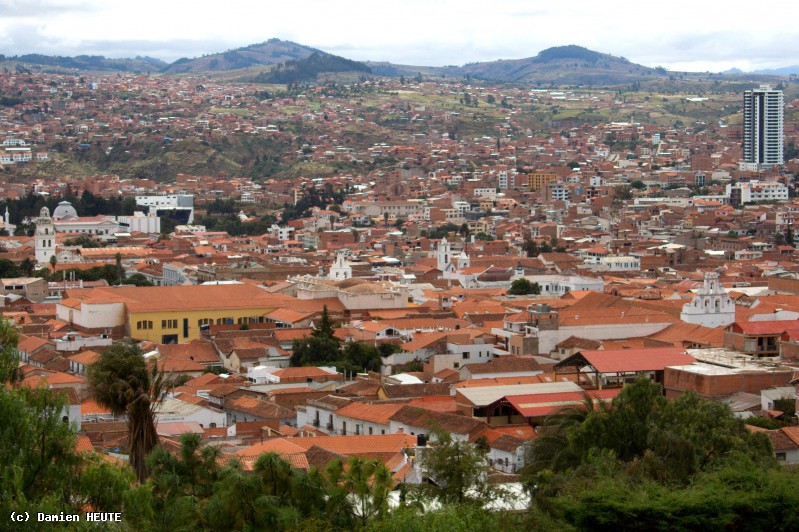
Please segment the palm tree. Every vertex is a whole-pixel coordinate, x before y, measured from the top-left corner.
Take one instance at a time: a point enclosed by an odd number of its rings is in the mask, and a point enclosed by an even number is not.
[[[526,450],[525,468],[527,474],[533,474],[546,469],[554,471],[563,471],[580,465],[581,457],[579,450],[575,449],[569,436],[572,429],[582,424],[593,413],[607,411],[608,407],[606,403],[597,400],[588,393],[584,391],[582,403],[575,405],[567,406],[548,416],[538,430],[539,435]]]
[[[88,375],[88,382],[98,404],[109,408],[114,415],[127,417],[129,440],[130,462],[140,483],[144,482],[149,474],[145,458],[159,442],[155,427],[155,411],[162,399],[162,392],[168,388],[169,380],[163,373],[159,372],[155,364],[148,366],[140,350],[135,344],[117,343],[104,352],[90,368]]]
[[[118,251],[115,255],[116,272],[117,276],[117,280],[116,284],[122,284],[123,276],[123,271],[121,261],[121,255]]]

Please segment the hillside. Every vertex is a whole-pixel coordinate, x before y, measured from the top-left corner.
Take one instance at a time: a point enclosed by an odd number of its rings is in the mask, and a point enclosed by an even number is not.
[[[460,69],[461,75],[487,80],[507,82],[546,83],[577,85],[615,84],[633,82],[665,75],[665,70],[653,69],[632,63],[624,58],[597,52],[575,45],[550,48],[542,51],[536,57],[514,60],[501,60],[489,62],[468,64]]]
[[[292,42],[278,39],[271,39],[267,41],[236,49],[192,59],[184,58],[178,60],[164,68],[162,72],[170,74],[194,72],[209,72],[233,70],[257,66],[272,65],[304,59],[315,53],[325,54],[319,50]]]
[[[267,72],[263,72],[246,80],[257,83],[270,83],[285,84],[299,82],[315,81],[318,74],[336,72],[356,72],[371,73],[370,69],[365,64],[329,54],[314,53],[305,59],[285,61],[285,63],[276,65],[273,69]]]
[[[108,58],[103,56],[83,55],[73,57],[61,56],[52,56],[34,53],[17,56],[7,56],[0,55],[0,64],[5,63],[23,65],[37,65],[42,67],[46,70],[55,69],[71,69],[83,71],[106,71],[129,72],[156,72],[168,65],[159,59],[148,57],[122,58],[118,59]]]

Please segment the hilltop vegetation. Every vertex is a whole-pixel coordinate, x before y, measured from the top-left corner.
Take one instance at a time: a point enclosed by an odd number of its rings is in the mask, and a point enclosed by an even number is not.
[[[215,72],[240,69],[256,66],[272,65],[304,59],[315,53],[325,54],[316,49],[289,41],[285,41],[278,39],[271,39],[267,41],[219,53],[206,55],[198,58],[182,58],[165,67],[162,71],[169,74],[182,73],[205,72],[210,71]]]
[[[333,55],[314,52],[309,57],[298,60],[291,60],[277,66],[269,72],[264,72],[250,79],[251,82],[260,83],[285,84],[309,81],[315,81],[318,74],[334,72],[356,72],[371,73],[371,69],[364,64]]]
[[[5,62],[23,63],[63,69],[74,69],[84,71],[146,72],[157,72],[168,64],[159,59],[145,56],[140,56],[130,59],[114,59],[96,55],[81,55],[73,57],[59,56],[52,56],[41,54],[29,54],[7,57],[0,54],[0,63]]]
[[[508,82],[553,82],[559,84],[582,85],[599,85],[614,84],[638,81],[663,76],[665,72],[635,64],[624,58],[600,53],[575,45],[550,48],[542,51],[536,57],[514,60],[503,60],[465,65],[461,70],[461,75],[467,75],[481,79]]]

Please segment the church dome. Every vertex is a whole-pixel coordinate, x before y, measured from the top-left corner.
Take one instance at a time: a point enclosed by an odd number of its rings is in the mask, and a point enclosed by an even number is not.
[[[77,212],[70,202],[66,201],[61,201],[58,205],[54,210],[52,216],[53,220],[70,220],[78,218]]]

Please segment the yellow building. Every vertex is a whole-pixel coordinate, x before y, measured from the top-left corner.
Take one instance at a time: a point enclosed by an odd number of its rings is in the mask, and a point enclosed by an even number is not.
[[[528,175],[528,187],[530,191],[537,191],[542,190],[547,183],[554,181],[558,179],[558,175],[553,173],[532,173]]]
[[[107,332],[157,343],[184,343],[200,337],[202,327],[214,324],[240,324],[264,322],[264,315],[278,308],[288,307],[295,299],[289,296],[269,293],[255,286],[246,284],[155,287],[141,287],[127,286],[69,290],[64,293],[64,299],[56,305],[57,317],[82,330],[98,333]]]

